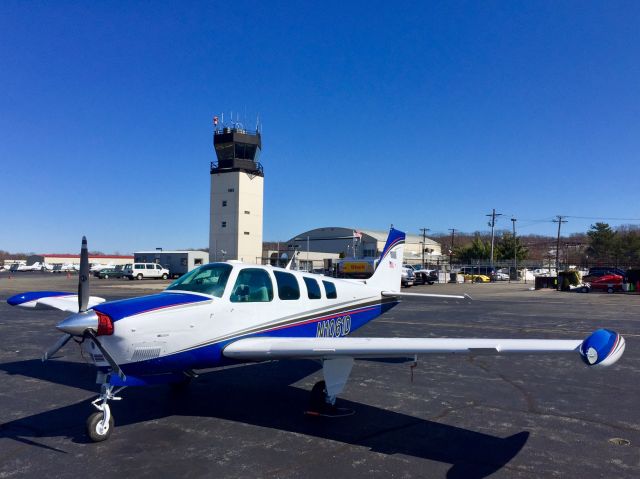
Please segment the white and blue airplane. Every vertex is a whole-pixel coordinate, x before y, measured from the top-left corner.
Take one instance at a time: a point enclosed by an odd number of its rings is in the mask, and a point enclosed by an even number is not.
[[[341,416],[351,412],[335,406],[336,397],[343,391],[356,358],[412,358],[429,353],[577,353],[588,366],[607,366],[616,362],[625,350],[625,339],[615,332],[601,328],[583,340],[453,338],[394,338],[350,337],[351,333],[395,306],[404,296],[464,300],[469,297],[399,292],[405,234],[392,228],[374,274],[367,280],[336,279],[314,274],[232,261],[206,264],[184,275],[158,294],[107,302],[102,298],[89,296],[88,287],[89,270],[86,239],[83,237],[78,294],[44,291],[19,294],[7,299],[9,304],[29,308],[53,308],[74,313],[55,326],[65,334],[42,356],[45,361],[74,337],[97,368],[97,383],[101,384],[101,395],[92,403],[97,410],[87,419],[87,432],[92,441],[104,441],[112,432],[115,424],[107,401],[121,399],[115,395],[125,387],[166,383],[183,384],[197,375],[194,371],[247,362],[281,359],[313,358],[321,361],[324,379],[312,388],[308,415]]]

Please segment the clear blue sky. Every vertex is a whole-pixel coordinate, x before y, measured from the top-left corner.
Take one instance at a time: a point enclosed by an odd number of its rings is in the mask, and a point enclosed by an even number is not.
[[[88,235],[92,250],[129,252],[140,249],[208,246],[209,217],[209,162],[213,159],[211,117],[218,113],[240,112],[250,128],[258,112],[263,124],[263,162],[265,170],[264,240],[284,240],[307,229],[323,226],[351,226],[385,230],[391,223],[407,231],[487,230],[485,214],[493,208],[506,215],[497,226],[510,229],[508,217],[515,214],[523,233],[553,234],[556,225],[546,221],[558,214],[595,218],[640,218],[640,3],[635,1],[419,2],[241,2],[29,2],[4,0],[0,8],[0,250],[62,252],[78,250],[82,233]],[[583,231],[596,220],[570,218],[563,231]]]

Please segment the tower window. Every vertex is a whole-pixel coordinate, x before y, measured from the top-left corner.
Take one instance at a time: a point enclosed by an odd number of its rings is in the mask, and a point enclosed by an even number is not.
[[[250,211],[246,210],[245,209],[244,214],[250,214]]]
[[[221,228],[226,228],[227,224],[227,222],[226,221],[222,221],[221,226],[223,227]]]
[[[250,233],[248,232],[244,232],[244,235],[250,235]]]
[[[226,207],[227,206],[227,202],[228,201],[224,200],[222,202],[222,207]]]
[[[235,192],[235,189],[234,188],[230,188],[229,187],[228,192]]]

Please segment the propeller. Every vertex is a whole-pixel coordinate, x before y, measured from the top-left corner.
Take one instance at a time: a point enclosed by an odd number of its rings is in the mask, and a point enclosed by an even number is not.
[[[89,275],[90,271],[88,257],[88,253],[87,240],[85,236],[83,236],[81,249],[78,291],[78,300],[79,312],[83,312],[87,310],[89,298]]]
[[[89,278],[90,270],[88,256],[88,251],[87,238],[83,236],[82,241],[80,259],[79,281],[78,286],[78,313],[83,313],[87,311],[89,300]],[[104,358],[123,381],[125,381],[126,377],[119,366],[98,339],[94,331],[91,327],[87,327],[82,333],[82,337],[91,339],[101,352]],[[57,342],[53,345],[43,354],[42,359],[43,362],[49,359],[59,350],[72,338],[72,334],[66,333],[59,338]]]
[[[42,357],[42,361],[44,362],[48,360],[70,340],[72,336],[66,333],[59,338],[57,342],[53,345],[44,353]]]
[[[90,338],[95,344],[101,352],[103,356],[117,375],[124,381],[127,379],[125,375],[119,366],[115,361],[109,352],[108,352],[97,338],[93,330],[89,328],[87,328],[84,333],[84,337]]]

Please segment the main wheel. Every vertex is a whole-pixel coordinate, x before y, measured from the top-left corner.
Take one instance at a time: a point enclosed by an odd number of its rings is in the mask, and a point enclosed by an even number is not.
[[[141,280],[143,279],[143,275],[142,274],[138,274],[136,278],[138,279],[136,280]]]
[[[474,281],[476,282],[474,283],[481,283],[483,282],[482,278],[478,277],[476,277]]]
[[[325,381],[318,381],[313,387],[310,394],[309,401],[309,411],[313,411],[319,413],[323,412],[327,409],[328,405],[326,401],[326,385]]]
[[[103,417],[103,412],[95,412],[89,416],[86,423],[87,433],[90,438],[93,442],[100,442],[109,438],[114,427],[114,418],[111,414],[107,425],[102,425]]]
[[[168,276],[166,273],[162,275],[162,280],[166,280],[168,277]]]
[[[107,275],[106,273],[104,276],[104,279],[108,279],[109,277],[108,273]]]
[[[608,287],[607,289],[607,293],[612,294],[610,293],[614,293],[614,288],[612,287]]]

